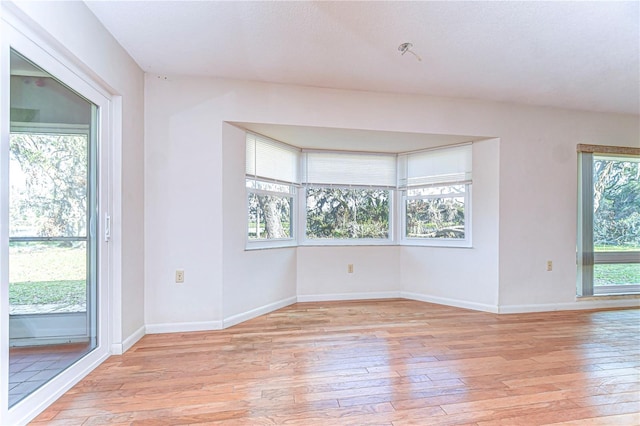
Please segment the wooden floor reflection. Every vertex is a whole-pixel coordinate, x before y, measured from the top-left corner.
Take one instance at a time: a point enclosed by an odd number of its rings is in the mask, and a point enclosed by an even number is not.
[[[406,300],[383,300],[315,303],[299,303],[222,331],[147,335],[124,355],[111,357],[37,418],[35,424],[217,424],[251,425],[272,424],[315,425],[492,425],[593,424],[640,425],[640,313],[639,309],[498,315]]]

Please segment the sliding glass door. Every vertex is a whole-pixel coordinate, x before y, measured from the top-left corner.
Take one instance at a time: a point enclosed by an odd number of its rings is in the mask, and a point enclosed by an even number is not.
[[[97,106],[73,91],[44,70],[12,49],[10,60],[11,72],[9,158],[9,406],[14,405],[97,347],[97,255],[96,233],[97,213]]]
[[[0,215],[0,424],[25,424],[107,358],[110,354],[113,323],[118,323],[119,317],[109,309],[112,291],[111,259],[114,252],[120,253],[110,242],[110,205],[112,193],[112,118],[115,106],[110,93],[96,81],[97,77],[67,52],[59,50],[55,42],[2,4],[0,22]]]

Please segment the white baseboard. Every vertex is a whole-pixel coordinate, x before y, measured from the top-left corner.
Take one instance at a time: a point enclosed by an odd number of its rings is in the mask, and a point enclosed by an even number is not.
[[[121,355],[127,351],[146,334],[145,326],[142,326],[132,334],[128,337],[121,343],[112,344],[111,349],[111,355]]]
[[[115,355],[120,355],[127,351],[146,334],[174,333],[181,332],[221,330],[290,305],[297,302],[313,302],[359,300],[401,298],[487,312],[504,314],[519,313],[548,312],[552,311],[618,308],[640,308],[640,299],[608,299],[598,300],[593,298],[566,303],[545,304],[509,305],[497,306],[479,303],[402,291],[392,291],[388,292],[352,293],[302,295],[285,299],[232,316],[220,321],[151,324],[141,327],[128,337],[120,344],[112,344],[111,353]]]
[[[233,315],[227,318],[223,319],[222,328],[227,328],[257,317],[274,311],[290,305],[296,303],[297,299],[295,296],[288,298],[262,306],[239,314]]]
[[[402,297],[400,291],[390,291],[388,292],[378,292],[356,293],[321,294],[309,295],[297,295],[297,302],[314,302],[335,301],[358,300],[383,299],[398,298]]]
[[[594,309],[617,308],[640,308],[640,299],[622,299],[614,300],[610,299],[600,300],[595,300],[591,298],[588,300],[576,300],[575,302],[551,304],[538,304],[516,305],[503,305],[499,307],[499,313],[503,314],[518,313],[548,312],[553,311],[585,310]]]
[[[431,303],[462,308],[493,313],[499,313],[499,306],[484,304],[456,299],[453,299],[426,295],[418,293],[408,292],[404,292],[400,292],[401,297],[408,299],[413,300]]]
[[[145,327],[146,334],[176,333],[182,332],[203,331],[222,330],[222,321],[204,321],[202,322],[192,322],[174,323],[152,324],[147,324]]]

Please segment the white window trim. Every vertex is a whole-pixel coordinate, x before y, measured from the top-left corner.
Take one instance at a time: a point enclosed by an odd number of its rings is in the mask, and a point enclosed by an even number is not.
[[[297,210],[296,206],[299,190],[290,193],[251,188],[246,187],[245,200],[245,213],[248,220],[249,202],[249,194],[266,195],[271,195],[286,198],[291,198],[292,203],[290,223],[292,224],[291,229],[292,236],[288,238],[270,239],[249,239],[248,228],[245,231],[245,250],[259,250],[271,248],[296,247],[298,245],[296,236]],[[257,179],[252,176],[247,175],[245,179],[250,180],[269,182],[265,180]],[[277,182],[280,184],[290,186],[295,188],[297,186],[290,183],[282,182]]]
[[[465,220],[464,227],[465,239],[441,238],[412,238],[406,236],[407,221],[406,210],[406,201],[412,199],[456,198],[463,194],[448,194],[417,196],[406,196],[408,188],[404,188],[401,192],[400,196],[401,200],[400,205],[401,212],[400,237],[400,245],[413,246],[443,247],[466,248],[472,248],[472,186],[471,182],[466,182],[464,195],[465,211]],[[441,187],[446,186],[461,185],[461,183],[452,183],[450,184],[439,184],[434,186]]]
[[[397,192],[394,188],[382,187],[369,187],[341,185],[306,185],[300,190],[299,205],[298,211],[300,219],[298,223],[300,231],[299,242],[299,246],[375,246],[396,245],[396,241],[394,232],[395,214],[395,193]],[[313,239],[307,238],[307,230],[306,191],[307,187],[324,188],[356,189],[384,190],[389,192],[389,223],[388,238],[384,239],[365,238],[353,239],[326,238],[322,239]]]

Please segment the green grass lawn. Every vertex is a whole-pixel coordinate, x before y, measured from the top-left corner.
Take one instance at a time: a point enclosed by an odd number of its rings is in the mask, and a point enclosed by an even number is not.
[[[640,284],[640,264],[598,264],[594,265],[594,286],[605,285],[613,285]],[[639,251],[640,247],[628,245],[623,246],[601,245],[596,245],[594,248],[596,252],[618,252]]]
[[[9,293],[9,301],[10,305],[59,304],[66,305],[84,305],[86,302],[86,285],[84,279],[63,281],[27,282],[11,283]]]
[[[640,247],[636,245],[637,246],[631,245],[622,245],[624,246],[616,245],[595,245],[593,249],[597,252],[601,252],[624,251],[639,251]]]
[[[54,304],[69,305],[81,305],[86,303],[86,251],[84,245],[77,247],[62,247],[55,243],[11,243],[9,249],[9,301],[11,306],[20,305]]]
[[[637,264],[598,264],[594,265],[594,286],[605,285],[639,284],[640,284],[640,264],[636,263]]]

